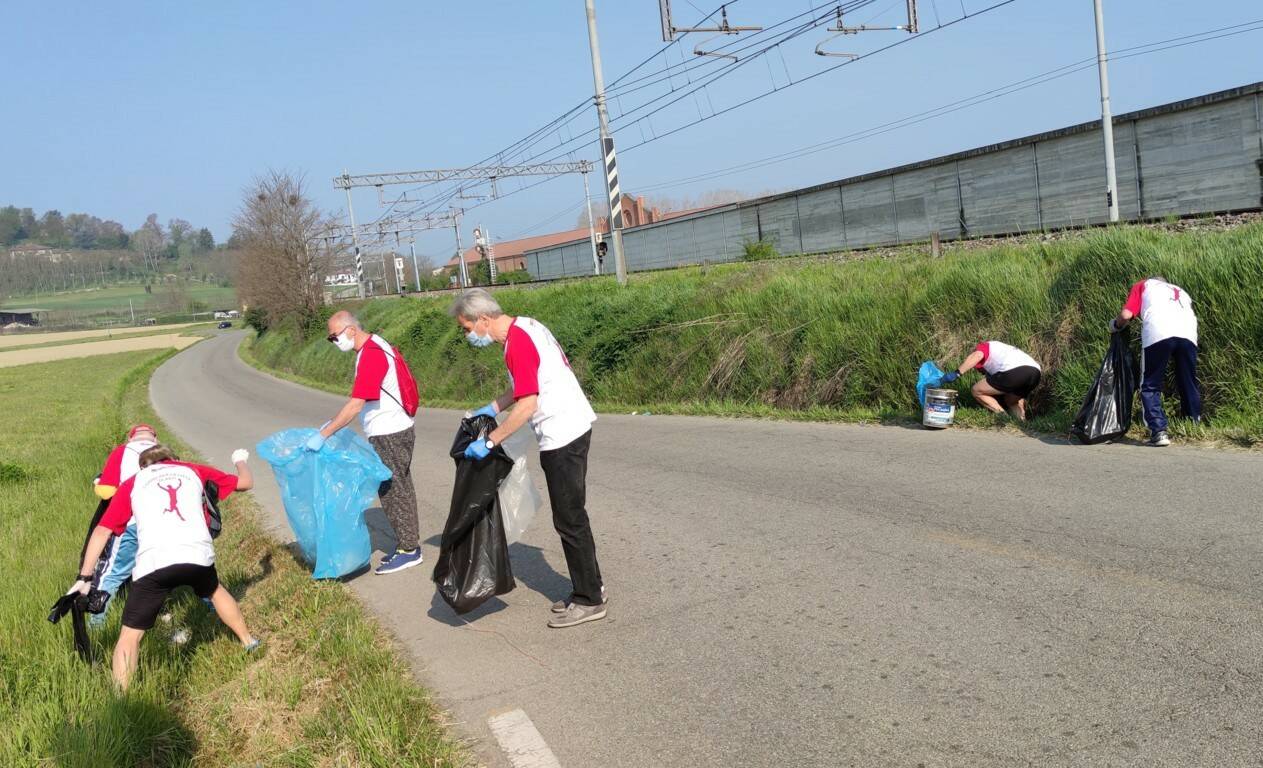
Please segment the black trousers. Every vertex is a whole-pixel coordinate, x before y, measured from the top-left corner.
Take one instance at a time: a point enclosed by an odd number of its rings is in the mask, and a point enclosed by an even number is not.
[[[1154,343],[1143,350],[1142,359],[1142,378],[1140,394],[1146,424],[1153,433],[1164,431],[1168,428],[1168,420],[1162,404],[1162,396],[1168,364],[1173,364],[1177,388],[1181,402],[1181,415],[1191,418],[1199,418],[1202,412],[1202,403],[1196,375],[1198,348],[1191,340],[1176,337],[1172,337]]]
[[[554,527],[560,536],[572,583],[572,601],[581,605],[600,605],[602,582],[586,504],[586,476],[588,455],[592,434],[590,430],[566,446],[552,450],[540,452],[540,465],[545,475],[553,516]]]

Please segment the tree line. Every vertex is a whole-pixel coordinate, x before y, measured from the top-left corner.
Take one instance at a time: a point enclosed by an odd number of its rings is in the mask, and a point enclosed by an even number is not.
[[[26,242],[57,248],[88,250],[124,250],[134,245],[153,250],[157,256],[173,260],[185,255],[213,250],[216,245],[213,235],[207,227],[196,229],[188,221],[178,218],[169,218],[165,230],[156,214],[150,214],[140,228],[131,232],[118,222],[83,213],[63,214],[55,208],[37,216],[32,208],[9,205],[0,209],[0,246],[8,247]]]

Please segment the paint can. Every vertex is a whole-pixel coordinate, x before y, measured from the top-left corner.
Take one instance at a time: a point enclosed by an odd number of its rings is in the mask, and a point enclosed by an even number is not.
[[[930,388],[926,392],[923,413],[923,426],[934,429],[943,429],[953,424],[956,408],[957,393],[955,390]]]

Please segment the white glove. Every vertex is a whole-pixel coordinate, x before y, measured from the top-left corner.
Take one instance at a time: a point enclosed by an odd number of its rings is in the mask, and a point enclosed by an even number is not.
[[[234,465],[240,463],[248,461],[249,453],[246,449],[235,449],[231,455],[231,460]]]
[[[77,592],[83,595],[87,595],[91,588],[90,582],[81,579],[77,579],[66,594],[71,594]]]

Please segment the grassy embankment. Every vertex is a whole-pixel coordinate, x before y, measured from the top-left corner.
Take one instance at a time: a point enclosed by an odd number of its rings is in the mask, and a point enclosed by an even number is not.
[[[464,751],[447,735],[438,710],[414,684],[383,633],[342,584],[311,581],[308,571],[263,532],[248,494],[228,500],[224,534],[216,543],[220,576],[239,599],[252,630],[264,638],[264,653],[247,657],[231,634],[184,589],[167,603],[175,621],[157,626],[144,640],[140,675],[127,696],[115,695],[106,665],[89,669],[73,653],[68,619],[54,627],[45,620],[49,607],[73,579],[86,524],[95,505],[89,482],[127,424],[140,420],[158,424],[146,398],[149,375],[166,354],[135,352],[0,370],[0,399],[5,405],[5,428],[0,434],[0,570],[9,581],[0,598],[0,766],[335,766],[460,765],[466,762]],[[120,606],[115,605],[105,628],[93,634],[98,653],[107,659],[119,631]],[[187,627],[193,637],[183,648],[168,642],[175,627]]]
[[[590,395],[604,409],[856,421],[916,420],[919,416],[913,389],[918,363],[929,358],[954,367],[980,339],[1000,339],[1025,348],[1044,364],[1047,376],[1032,400],[1031,430],[1064,434],[1094,376],[1107,346],[1106,322],[1118,311],[1133,281],[1160,272],[1194,296],[1201,326],[1201,374],[1210,426],[1198,430],[1175,419],[1174,435],[1251,444],[1263,439],[1263,315],[1257,308],[1263,289],[1263,224],[1222,232],[1166,233],[1132,226],[1098,230],[1055,241],[951,252],[937,260],[911,249],[888,258],[777,260],[633,275],[631,286],[621,290],[609,279],[579,281],[538,289],[497,293],[507,312],[537,317],[553,329]],[[498,353],[470,348],[445,312],[449,299],[371,300],[357,310],[366,324],[402,346],[429,402],[463,406],[486,401],[505,381]],[[301,342],[295,329],[281,327],[262,335],[245,354],[258,365],[337,391],[345,389],[352,361],[324,341],[322,328]],[[966,391],[972,375],[963,380],[960,422],[975,427],[1001,427],[1008,422],[977,407]],[[1138,408],[1133,436],[1142,436]]]

